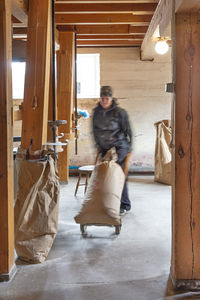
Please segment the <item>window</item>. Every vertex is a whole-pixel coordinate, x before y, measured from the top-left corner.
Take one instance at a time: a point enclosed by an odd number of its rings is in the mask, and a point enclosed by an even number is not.
[[[98,98],[99,96],[100,84],[100,55],[98,54],[78,54],[77,57],[77,92],[78,98]]]
[[[24,97],[24,88],[25,70],[25,62],[13,62],[12,65],[12,95],[13,99],[23,99]]]
[[[77,92],[78,98],[98,98],[100,89],[100,54],[77,54]],[[26,66],[25,62],[12,62],[12,81],[13,89],[12,91],[13,95],[13,99],[23,99],[24,95],[25,66]]]

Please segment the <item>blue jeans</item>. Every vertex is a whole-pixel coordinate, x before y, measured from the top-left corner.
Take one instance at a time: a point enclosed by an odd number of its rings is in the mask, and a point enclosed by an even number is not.
[[[119,207],[123,209],[130,210],[131,208],[131,204],[128,193],[127,182],[127,178],[125,181],[124,187],[122,192],[121,201],[121,207]],[[125,148],[116,148],[116,150],[118,157],[117,163],[123,168],[126,157],[129,151]],[[102,156],[104,156],[108,150],[102,149]]]

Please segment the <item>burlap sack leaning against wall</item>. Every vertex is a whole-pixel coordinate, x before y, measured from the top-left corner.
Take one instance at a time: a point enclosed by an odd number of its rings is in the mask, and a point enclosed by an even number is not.
[[[156,132],[157,134],[156,138],[155,155],[155,181],[171,185],[172,177],[172,155],[170,145],[172,136],[171,121],[169,120],[163,120],[154,124],[156,128]]]
[[[116,163],[117,157],[115,151],[113,153],[113,147],[103,161],[104,162],[99,162],[95,167],[91,176],[89,184],[85,197],[84,202],[80,211],[75,217],[76,223],[83,224],[94,224],[117,225],[121,225],[121,220],[119,215],[120,207],[120,201],[125,179],[125,176],[121,167]]]
[[[33,161],[16,158],[16,164],[18,176],[18,186],[17,197],[15,205],[15,247],[19,258],[26,261],[34,263],[42,263],[46,258],[51,248],[57,232],[59,197],[59,179],[55,167],[53,158],[49,156],[47,161]]]

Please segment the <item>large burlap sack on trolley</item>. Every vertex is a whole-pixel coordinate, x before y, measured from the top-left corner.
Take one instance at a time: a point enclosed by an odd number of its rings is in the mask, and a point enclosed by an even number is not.
[[[105,161],[100,163],[96,165],[93,171],[82,207],[80,211],[76,217],[75,215],[75,221],[80,224],[96,224],[119,225],[121,223],[119,214],[120,210],[120,201],[125,179],[125,176],[122,169],[116,162],[112,160],[113,161]]]
[[[58,178],[53,159],[50,156],[49,159],[45,161],[33,161],[21,159],[16,159],[16,164],[18,176],[18,186],[17,197],[15,205],[15,247],[19,258],[28,262],[37,263],[43,262],[46,258],[51,248],[57,232],[59,196],[59,178]]]
[[[163,183],[168,184],[170,185],[172,181],[172,157],[170,145],[172,136],[171,122],[168,120],[164,120],[156,123],[155,124],[157,134],[156,138],[155,157],[155,181]]]

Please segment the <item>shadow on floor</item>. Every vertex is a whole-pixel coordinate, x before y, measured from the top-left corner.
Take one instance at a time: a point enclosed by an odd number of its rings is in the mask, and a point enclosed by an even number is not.
[[[128,177],[128,182],[136,183],[147,184],[154,184],[164,186],[171,186],[163,183],[162,183],[154,181],[154,176],[149,176],[149,179],[147,176],[141,175],[141,177],[139,176],[135,177],[131,176]]]
[[[34,263],[24,261],[17,257],[17,259],[15,261],[16,266],[22,266],[31,265]]]
[[[154,182],[155,184],[154,177],[152,177],[152,176],[148,178],[146,177],[141,176],[140,178],[139,176],[137,177],[129,176],[128,178],[128,182],[136,183],[147,184],[154,184]]]

